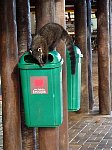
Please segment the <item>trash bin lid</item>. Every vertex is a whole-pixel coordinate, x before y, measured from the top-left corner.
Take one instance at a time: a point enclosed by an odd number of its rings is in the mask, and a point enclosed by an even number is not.
[[[76,46],[74,46],[74,50],[75,52],[76,58],[83,57],[83,53],[82,55],[80,49]],[[67,59],[69,59],[70,58],[68,49],[66,49]]]
[[[63,60],[58,52],[54,50],[54,51],[49,52],[48,57],[48,62],[43,66],[38,65],[35,60],[35,58],[33,58],[33,56],[29,53],[31,52],[25,52],[20,59],[19,64],[18,62],[18,67],[22,69],[35,69],[50,68],[55,68],[59,67],[63,64]]]
[[[76,57],[83,57],[83,53],[82,55],[80,49],[76,46],[74,46],[74,50],[76,54]]]

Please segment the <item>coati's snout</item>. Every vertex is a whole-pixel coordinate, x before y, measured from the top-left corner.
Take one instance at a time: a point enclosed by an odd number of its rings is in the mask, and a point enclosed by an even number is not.
[[[43,52],[42,48],[38,48],[38,49],[32,51],[32,54],[33,56],[37,61],[40,66],[44,66],[44,65],[47,61],[47,55]]]

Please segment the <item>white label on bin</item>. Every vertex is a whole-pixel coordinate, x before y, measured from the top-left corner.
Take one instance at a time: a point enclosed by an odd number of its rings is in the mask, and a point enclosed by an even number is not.
[[[46,76],[37,76],[39,77],[35,76],[31,76],[33,77],[30,77],[30,82],[31,90],[31,94],[48,94],[48,77]]]

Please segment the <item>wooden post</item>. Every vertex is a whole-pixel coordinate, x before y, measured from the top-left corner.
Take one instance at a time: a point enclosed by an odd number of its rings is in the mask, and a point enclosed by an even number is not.
[[[98,68],[99,86],[99,110],[100,114],[110,114],[111,110],[111,101],[110,80],[110,57],[109,36],[109,0],[99,0],[97,5],[98,9],[97,11],[98,27]]]
[[[81,85],[82,83],[81,92],[81,108],[79,112],[83,112],[84,113],[88,112],[89,108],[88,93],[88,65],[87,48],[87,15],[86,4],[86,0],[76,0],[75,7],[75,30],[76,42],[75,40],[76,46],[78,46],[80,48],[81,52],[83,55],[81,67],[82,71],[81,77],[82,75],[81,81],[82,81]]]
[[[55,7],[55,2],[54,1],[56,0],[38,0],[38,2],[37,0],[35,4],[36,8],[36,12],[35,10],[36,14],[36,33],[38,32],[38,28],[39,29],[44,25],[49,22],[54,22],[55,9],[54,5]]]
[[[30,13],[30,4],[29,0],[23,0],[25,1],[19,0],[16,1],[17,17],[17,34],[18,34],[17,38],[18,42],[19,56],[20,56],[26,51],[30,48],[31,44],[31,28]]]
[[[55,10],[54,6],[55,6],[54,0],[39,0],[37,1],[36,2],[36,32],[44,25],[49,22],[54,22],[54,15]],[[59,150],[59,129],[58,127],[56,128],[38,128],[39,145],[39,150]]]
[[[110,9],[109,14],[110,21],[109,26],[110,30],[109,34],[110,36],[109,35],[110,39],[110,80],[111,94],[111,112],[112,110],[112,79],[111,81],[112,77],[112,1],[110,0],[109,1],[110,4],[109,5]]]
[[[67,100],[67,85],[66,81],[67,83],[66,74],[66,54],[65,47],[63,43],[61,43],[57,48],[57,49],[61,55],[64,60],[63,69],[63,73],[62,71],[63,75],[62,77],[63,87],[63,112],[64,114],[63,123],[59,128],[59,150],[67,150],[69,149],[68,138],[68,115]],[[60,24],[65,27],[65,1],[61,0],[56,0],[55,3],[56,1],[55,7],[56,5],[56,13],[55,22],[59,23]]]
[[[88,87],[89,101],[89,109],[92,110],[94,102],[93,97],[93,91],[92,76],[92,55],[91,40],[91,0],[87,0],[87,32],[88,30],[87,35],[87,42],[88,56]]]
[[[20,58],[22,54],[30,48],[31,44],[31,32],[30,15],[30,7],[29,0],[23,0],[25,1],[19,0],[16,1],[17,9],[17,29],[18,41],[19,57]],[[22,138],[22,148],[25,150],[31,150],[36,149],[36,129],[34,128],[27,128],[25,124],[24,111],[23,104],[22,93],[20,94],[21,96],[21,122]]]
[[[0,6],[2,9],[2,15],[0,18],[1,19],[0,21],[1,35],[0,33],[1,39],[1,48],[2,76],[1,80],[2,82],[2,92],[3,100],[2,98],[3,120],[3,149],[6,150],[22,150],[21,138],[20,121],[20,117],[19,100],[19,96],[18,91],[19,87],[18,80],[18,71],[17,67],[18,57],[17,36],[16,21],[16,11],[15,0],[3,0],[5,1],[0,1]]]

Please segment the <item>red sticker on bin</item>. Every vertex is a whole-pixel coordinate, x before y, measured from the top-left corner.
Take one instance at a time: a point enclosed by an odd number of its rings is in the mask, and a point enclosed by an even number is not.
[[[37,76],[39,77],[35,76],[31,76],[33,77],[30,77],[30,82],[31,90],[31,94],[48,94],[48,77],[46,76]]]

